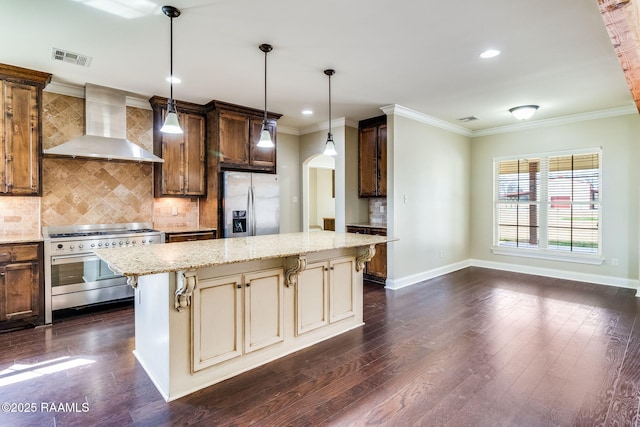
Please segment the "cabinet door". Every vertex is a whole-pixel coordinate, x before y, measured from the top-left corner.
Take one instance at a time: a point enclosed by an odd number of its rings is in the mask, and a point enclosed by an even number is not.
[[[194,196],[205,195],[205,120],[203,116],[184,113],[180,113],[180,118],[183,134],[161,134],[162,157],[164,161],[160,167],[162,171],[161,186],[161,195],[178,196]]]
[[[3,82],[4,114],[4,124],[3,135],[4,143],[2,159],[2,163],[6,163],[6,168],[2,174],[3,181],[0,186],[0,192],[8,193],[16,195],[38,195],[40,186],[39,167],[40,151],[38,119],[39,115],[38,102],[38,89],[32,86],[9,82]]]
[[[251,127],[250,144],[249,148],[250,154],[250,164],[254,166],[273,168],[275,171],[276,163],[276,147],[266,148],[258,147],[257,145],[260,139],[263,119],[250,119]],[[276,143],[276,126],[274,121],[268,121],[268,127],[274,146]]]
[[[242,355],[242,275],[235,275],[219,278],[200,280],[192,295],[192,321],[193,367],[194,372],[207,367]]]
[[[191,114],[184,114],[183,126],[184,130],[184,153],[185,170],[184,177],[185,181],[183,194],[197,196],[206,194],[205,185],[205,117]]]
[[[317,329],[328,324],[328,299],[329,295],[328,268],[326,262],[310,263],[298,276],[295,299],[296,311],[296,335],[300,335],[307,332]]]
[[[360,129],[359,132],[359,197],[372,197],[377,195],[377,147],[376,143],[377,137],[377,127],[373,126]]]
[[[370,262],[368,262],[365,269],[365,273],[370,276],[376,276],[370,279],[379,279],[383,282],[386,278],[387,274],[387,248],[386,244],[377,244],[375,247],[376,253]]]
[[[249,119],[245,116],[238,114],[222,111],[219,115],[219,159],[221,163],[225,163],[239,165],[249,165],[249,160],[248,146],[249,138]]]
[[[349,257],[335,259],[329,262],[330,280],[330,322],[332,323],[355,315],[355,280],[354,276],[355,272],[355,258]]]
[[[36,318],[41,314],[39,286],[39,266],[38,262],[26,262],[22,263],[9,264],[0,268],[0,284],[2,287],[2,306],[0,309],[0,320],[15,320],[27,318]]]
[[[378,126],[377,151],[377,197],[386,197],[387,193],[387,124]]]
[[[161,156],[164,160],[161,166],[162,170],[161,187],[161,195],[182,195],[184,190],[184,163],[185,151],[184,134],[162,134],[162,152]]]
[[[244,275],[245,290],[245,311],[244,315],[245,327],[245,354],[283,341],[284,337],[284,274],[281,268],[254,272]]]

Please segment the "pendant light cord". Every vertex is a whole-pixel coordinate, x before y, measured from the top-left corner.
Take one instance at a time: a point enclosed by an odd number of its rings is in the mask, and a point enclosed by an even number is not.
[[[329,74],[329,115],[329,133],[331,136],[331,74]]]
[[[173,17],[170,17],[170,97],[172,104],[173,102]]]
[[[267,55],[268,51],[266,49],[264,53],[265,54],[264,73],[265,76],[264,81],[265,105],[264,108],[264,116],[263,125],[266,130],[267,118]]]

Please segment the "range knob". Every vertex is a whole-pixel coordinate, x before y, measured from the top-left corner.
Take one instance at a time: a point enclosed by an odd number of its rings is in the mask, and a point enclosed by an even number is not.
[[[63,244],[59,243],[58,242],[57,247],[58,249],[62,249],[63,248]]]
[[[92,248],[95,247],[95,243],[91,243],[91,245],[90,245]]]
[[[70,249],[74,249],[75,246],[72,244],[70,244],[69,247]]]
[[[98,247],[102,247],[102,243],[98,243]]]
[[[130,243],[128,239],[126,242],[127,245]]]
[[[136,240],[132,240],[131,242],[134,246],[137,242]]]
[[[79,244],[78,248],[81,249],[85,246],[81,243],[82,244]]]
[[[123,245],[123,241],[119,241],[119,245],[122,246]]]

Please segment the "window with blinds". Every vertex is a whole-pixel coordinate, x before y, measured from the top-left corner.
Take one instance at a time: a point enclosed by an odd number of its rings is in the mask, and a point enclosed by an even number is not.
[[[496,185],[494,197],[495,213],[495,245],[501,247],[543,251],[548,253],[577,254],[583,255],[600,254],[600,202],[601,152],[600,148],[586,151],[551,153],[523,158],[506,158],[494,160],[495,180]]]

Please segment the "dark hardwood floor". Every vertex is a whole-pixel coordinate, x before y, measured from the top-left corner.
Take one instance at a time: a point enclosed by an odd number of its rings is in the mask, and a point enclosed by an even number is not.
[[[640,307],[636,291],[478,268],[469,268],[403,289],[389,292],[374,284],[365,284],[365,326],[167,404],[132,355],[134,343],[133,308],[121,307],[59,319],[53,326],[0,334],[0,426],[174,426],[178,425],[343,426],[377,425],[394,426],[553,426],[637,425],[640,406]]]

